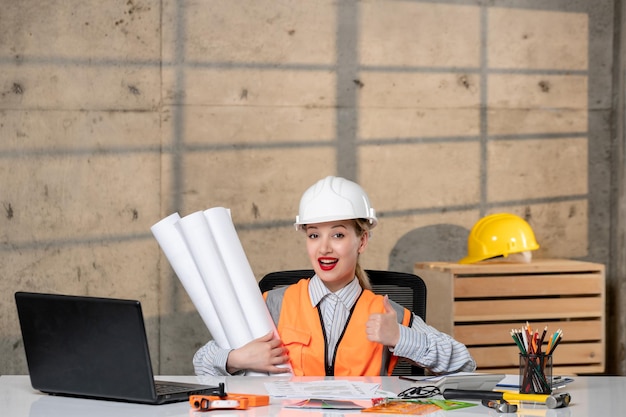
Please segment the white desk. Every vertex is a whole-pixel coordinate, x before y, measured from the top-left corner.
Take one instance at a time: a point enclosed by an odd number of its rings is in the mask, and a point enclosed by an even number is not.
[[[219,417],[223,416],[258,417],[270,416],[291,417],[326,417],[355,416],[372,417],[379,416],[390,417],[389,413],[380,415],[355,411],[346,412],[329,410],[325,412],[282,408],[282,401],[272,398],[270,406],[251,408],[247,410],[224,410],[205,412],[193,412],[187,402],[155,406],[50,396],[33,390],[28,376],[18,376],[2,375],[0,379],[0,404],[3,416],[18,417],[164,417]],[[440,411],[427,415],[434,417],[519,416],[573,417],[622,416],[626,409],[626,377],[606,377],[576,377],[575,381],[562,390],[571,393],[572,401],[569,407],[560,409],[551,409],[533,404],[521,404],[516,414],[502,414],[481,405],[453,411]],[[264,382],[277,379],[270,377],[238,377],[216,378],[176,377],[161,377],[166,380],[197,382],[214,385],[220,382],[226,382],[226,392],[266,394]],[[357,378],[357,380],[368,382],[381,382],[383,389],[396,393],[410,386],[410,382],[391,377],[383,378]],[[294,378],[293,381],[306,380],[315,380],[315,378]]]

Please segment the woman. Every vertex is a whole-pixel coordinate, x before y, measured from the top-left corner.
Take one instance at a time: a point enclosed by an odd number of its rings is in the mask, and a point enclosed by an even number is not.
[[[339,376],[390,375],[399,357],[404,358],[435,373],[444,373],[475,370],[475,362],[463,344],[425,324],[422,319],[384,296],[373,294],[366,274],[359,262],[359,257],[366,249],[370,236],[370,230],[377,225],[377,218],[366,193],[358,184],[339,177],[325,177],[304,192],[295,226],[305,234],[307,252],[315,273],[313,277],[287,287],[272,290],[264,294],[269,309],[282,340],[278,340],[270,333],[237,349],[228,350],[219,348],[212,340],[197,351],[193,358],[196,374],[229,375],[251,371],[274,374],[290,371],[285,365],[290,362],[295,375],[334,375]]]

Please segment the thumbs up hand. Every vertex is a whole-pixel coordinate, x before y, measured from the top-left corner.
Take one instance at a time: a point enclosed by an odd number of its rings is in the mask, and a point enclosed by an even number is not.
[[[396,312],[391,305],[387,295],[385,295],[384,298],[383,303],[385,311],[382,313],[374,313],[370,315],[366,325],[366,332],[368,340],[380,343],[386,346],[395,347],[400,337],[400,325],[397,320]]]

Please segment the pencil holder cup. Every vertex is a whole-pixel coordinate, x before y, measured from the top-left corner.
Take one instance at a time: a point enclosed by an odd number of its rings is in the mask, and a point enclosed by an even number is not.
[[[520,393],[537,394],[552,394],[552,389],[551,385],[552,377],[552,367],[553,369],[552,355],[542,354],[524,354],[520,353],[520,366],[519,371]]]

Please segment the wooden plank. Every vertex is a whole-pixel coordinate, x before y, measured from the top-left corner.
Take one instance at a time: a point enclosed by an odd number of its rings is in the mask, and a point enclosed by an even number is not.
[[[580,261],[561,259],[539,259],[535,258],[529,263],[505,263],[462,264],[447,262],[420,262],[415,264],[415,268],[420,269],[429,269],[447,272],[458,276],[465,275],[480,275],[499,274],[522,273],[541,273],[588,272],[597,272],[604,273],[604,265],[595,263]]]
[[[537,296],[588,294],[604,294],[604,281],[600,274],[584,274],[580,275],[566,274],[558,274],[556,275],[548,275],[526,276],[522,275],[506,276],[473,277],[459,278],[454,281],[454,294],[456,298],[504,297]]]
[[[598,365],[576,365],[572,366],[566,365],[561,366],[553,366],[553,375],[568,376],[572,376],[590,374],[597,374],[605,372],[604,366]],[[518,374],[520,368],[516,367],[483,367],[477,370],[478,372],[493,373]]]
[[[560,343],[553,356],[553,365],[574,365],[582,364],[604,365],[604,354],[603,343]],[[499,346],[495,347],[468,347],[468,349],[476,361],[478,368],[485,367],[514,367],[519,366],[519,349],[515,346]]]
[[[516,320],[521,321],[532,320],[568,318],[601,317],[604,313],[605,306],[603,297],[576,297],[572,298],[542,299],[529,299],[483,300],[455,301],[453,308],[454,322],[489,321],[503,321]]]
[[[454,338],[468,346],[477,345],[513,344],[514,342],[510,334],[511,329],[520,329],[525,322],[517,321],[516,322],[462,325],[454,326]],[[601,341],[604,337],[604,323],[600,318],[595,320],[565,321],[550,321],[530,322],[532,328],[542,332],[545,326],[548,326],[548,336],[560,328],[563,332],[563,338],[569,342],[580,341]]]
[[[427,303],[426,322],[430,325],[447,334],[451,334],[453,330],[453,318],[452,314],[454,297],[453,290],[453,281],[451,275],[435,271],[425,270],[427,271],[420,271],[416,274],[421,277],[425,283],[427,288]]]

